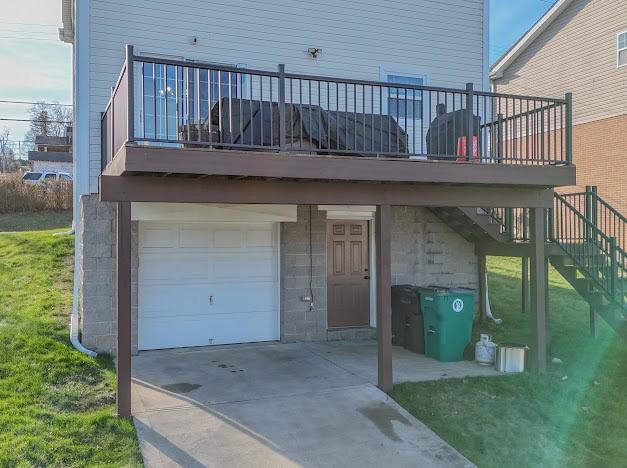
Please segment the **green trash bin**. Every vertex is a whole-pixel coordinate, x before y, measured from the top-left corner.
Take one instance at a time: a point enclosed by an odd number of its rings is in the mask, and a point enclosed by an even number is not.
[[[465,288],[448,288],[431,286],[420,290],[421,308],[424,318],[425,355],[436,359],[442,362],[451,362],[463,360],[464,351],[471,339],[474,306],[476,293],[473,289]]]

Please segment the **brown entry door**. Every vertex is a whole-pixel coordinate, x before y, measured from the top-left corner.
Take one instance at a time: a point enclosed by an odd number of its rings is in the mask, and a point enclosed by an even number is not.
[[[356,221],[328,220],[328,257],[327,261],[328,277],[327,281],[328,293],[328,327],[368,326],[370,313],[369,306],[369,278],[370,274],[368,240],[368,221]]]

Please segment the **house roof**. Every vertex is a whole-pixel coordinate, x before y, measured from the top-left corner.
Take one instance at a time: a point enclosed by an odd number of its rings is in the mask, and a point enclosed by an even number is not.
[[[42,151],[28,151],[28,161],[36,161],[59,162],[72,162],[73,160],[71,152]]]
[[[69,146],[71,143],[67,136],[58,136],[40,135],[35,136],[35,145],[44,145],[65,146]]]
[[[571,4],[573,0],[557,0],[553,5],[526,33],[507,51],[494,63],[490,69],[490,79],[497,79],[501,77],[504,71],[544,30]]]

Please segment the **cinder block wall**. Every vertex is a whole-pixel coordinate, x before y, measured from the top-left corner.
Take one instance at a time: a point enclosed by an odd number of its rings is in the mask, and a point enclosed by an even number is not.
[[[413,284],[421,286],[436,285],[478,288],[478,264],[473,245],[460,236],[424,207],[394,207],[392,233],[392,266],[393,284]],[[324,212],[319,212],[315,206],[311,206],[312,232],[314,311],[309,311],[309,304],[301,300],[302,296],[309,295],[310,272],[309,267],[309,206],[299,206],[297,223],[281,223],[281,325],[283,341],[327,340],[326,311],[326,218]]]
[[[281,298],[281,340],[285,342],[300,341],[323,341],[327,339],[326,270],[326,247],[327,225],[325,213],[318,211],[316,206],[311,206],[311,228],[313,271],[311,279],[314,303],[313,311],[301,298],[310,295],[310,256],[309,252],[310,220],[310,206],[299,206],[297,222],[281,224],[280,264]],[[473,245],[465,240],[432,214],[428,209],[415,207],[393,207],[392,264],[393,284],[406,284],[478,287],[477,262]],[[98,352],[115,354],[116,338],[116,249],[116,204],[99,202],[98,195],[88,195],[81,198],[81,233],[79,279],[79,309],[81,316],[82,340],[84,345]],[[132,351],[137,351],[138,222],[132,222]]]
[[[80,203],[80,255],[82,259],[79,263],[79,311],[81,322],[82,343],[88,348],[101,353],[115,354],[117,333],[116,312],[117,303],[116,286],[116,245],[117,213],[116,204],[100,202],[99,195],[82,195]],[[132,226],[131,264],[132,294],[132,352],[137,353],[137,303],[138,245],[138,223],[133,221]]]
[[[300,341],[315,341],[326,340],[327,319],[326,288],[326,214],[317,210],[316,206],[298,206],[296,223],[281,223],[280,255],[281,307],[281,340],[285,342]],[[302,296],[310,296],[310,258],[309,247],[310,225],[310,208],[311,210],[311,227],[313,276],[311,277],[314,305],[311,311],[308,303],[301,300]]]
[[[478,265],[473,244],[465,240],[440,220],[429,209],[418,207],[393,207],[392,245],[392,266],[393,284],[413,284],[421,286],[436,285],[478,288]]]

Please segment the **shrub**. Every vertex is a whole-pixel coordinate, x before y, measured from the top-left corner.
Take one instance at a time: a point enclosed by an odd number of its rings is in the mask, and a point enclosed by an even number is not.
[[[12,175],[0,176],[0,213],[32,212],[53,210],[58,211],[72,209],[72,183],[67,181],[49,181],[39,184],[31,184],[23,182],[21,178],[17,175]]]

